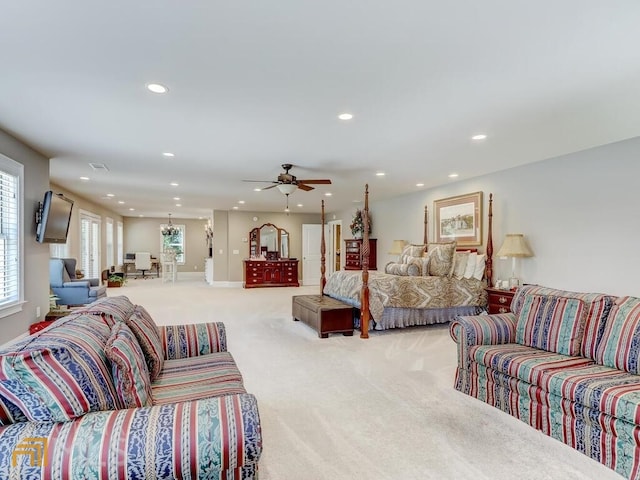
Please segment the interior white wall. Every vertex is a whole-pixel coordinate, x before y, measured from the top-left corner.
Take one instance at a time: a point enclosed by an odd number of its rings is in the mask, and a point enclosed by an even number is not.
[[[22,143],[8,134],[0,130],[0,153],[10,158],[24,166],[24,193],[23,216],[24,227],[23,248],[24,267],[23,271],[24,285],[24,297],[25,303],[21,312],[0,319],[0,345],[22,334],[26,333],[30,324],[42,319],[48,310],[49,280],[48,266],[49,252],[49,244],[38,244],[35,239],[35,213],[46,192],[49,188],[49,160],[45,157]],[[39,307],[40,317],[35,313]]]
[[[429,238],[433,241],[433,200],[479,191],[484,191],[484,220],[483,245],[486,241],[486,219],[489,193],[494,193],[494,253],[498,250],[506,233],[524,233],[535,257],[519,260],[519,273],[524,282],[580,291],[598,291],[618,295],[626,294],[640,296],[640,289],[635,281],[636,270],[640,267],[640,251],[637,247],[637,240],[640,236],[636,194],[640,168],[640,137],[467,180],[456,181],[449,185],[387,200],[375,200],[375,182],[370,182],[370,207],[373,224],[373,237],[378,238],[378,265],[381,269],[393,256],[387,254],[394,239],[403,239],[415,243],[422,243],[424,206],[429,208]],[[495,278],[509,278],[511,270],[511,260],[494,258]],[[335,213],[336,218],[342,218],[345,225],[345,237],[351,236],[347,228],[355,208]]]

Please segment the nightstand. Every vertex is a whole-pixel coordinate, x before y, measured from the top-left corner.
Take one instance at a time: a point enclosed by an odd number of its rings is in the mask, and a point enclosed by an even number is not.
[[[488,295],[488,314],[497,314],[510,312],[510,306],[515,293],[514,291],[491,288],[486,288]]]

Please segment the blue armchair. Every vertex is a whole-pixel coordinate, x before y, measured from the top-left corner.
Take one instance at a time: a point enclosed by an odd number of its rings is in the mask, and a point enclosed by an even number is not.
[[[77,279],[75,274],[76,260],[69,258],[52,258],[50,261],[50,285],[52,293],[59,298],[57,302],[62,305],[79,305],[92,303],[98,299],[106,296],[106,286],[99,286],[99,279]]]

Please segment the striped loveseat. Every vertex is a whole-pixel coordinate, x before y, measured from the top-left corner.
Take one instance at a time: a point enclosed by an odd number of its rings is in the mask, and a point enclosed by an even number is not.
[[[450,325],[451,336],[457,343],[458,363],[455,380],[455,388],[502,410],[589,456],[630,479],[640,479],[640,298],[614,297],[602,294],[569,292],[536,286],[525,286],[516,291],[508,314],[459,317]]]
[[[30,336],[19,340],[0,351],[0,479],[106,479],[256,479],[262,446],[261,433],[256,398],[245,391],[241,375],[231,355],[227,352],[224,324],[215,323],[157,327],[146,310],[122,296],[102,299]]]

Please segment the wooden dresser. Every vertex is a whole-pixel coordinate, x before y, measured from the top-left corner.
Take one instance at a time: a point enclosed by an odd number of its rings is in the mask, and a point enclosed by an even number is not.
[[[506,313],[510,312],[510,306],[515,292],[507,290],[503,290],[492,288],[487,288],[486,290],[488,294],[488,314],[495,314]]]
[[[284,287],[286,286],[299,287],[298,274],[298,260],[285,259],[279,260],[244,260],[244,288],[277,287]]]
[[[345,270],[362,270],[362,256],[361,254],[363,239],[347,239],[345,242]],[[369,270],[377,270],[376,262],[377,252],[376,247],[377,243],[377,239],[369,239],[370,250],[369,259]]]

